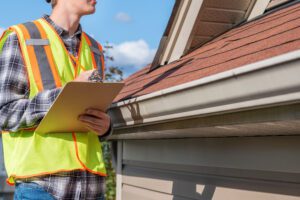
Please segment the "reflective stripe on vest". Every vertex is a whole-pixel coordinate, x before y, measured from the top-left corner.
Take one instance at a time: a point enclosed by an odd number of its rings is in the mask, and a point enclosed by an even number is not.
[[[28,22],[23,24],[29,34],[29,38],[26,39],[26,45],[29,46],[33,46],[35,57],[34,55],[30,56],[31,59],[35,59],[37,61],[38,67],[34,68],[36,71],[35,75],[36,74],[40,76],[42,81],[42,85],[41,88],[46,89],[52,89],[56,87],[60,87],[61,86],[60,81],[57,77],[56,80],[56,84],[54,76],[58,77],[57,76],[56,66],[53,66],[53,61],[51,67],[49,60],[52,59],[52,54],[51,50],[47,55],[46,50],[46,49],[49,44],[49,40],[47,38],[45,34],[43,34],[43,38],[38,28],[34,22]],[[41,44],[42,41],[45,45]]]
[[[91,132],[85,133],[62,133],[40,134],[29,128],[22,129],[17,132],[3,132],[2,136],[5,162],[5,166],[8,174],[7,184],[14,185],[15,179],[19,179],[74,170],[86,170],[92,173],[102,176],[106,176],[106,172],[104,164],[101,146],[97,135]],[[27,70],[30,87],[30,99],[34,98],[38,93],[46,89],[51,89],[63,86],[85,70],[89,70],[97,68],[93,61],[93,54],[91,47],[86,39],[82,34],[79,52],[76,65],[73,64],[70,56],[61,39],[50,24],[42,18],[33,22],[10,27],[9,29],[0,40],[0,53],[6,36],[12,31],[17,33],[25,65]]]
[[[102,80],[105,80],[105,75],[104,70],[105,72],[104,65],[104,56],[102,47],[98,42],[88,35],[84,33],[84,37],[85,37],[89,45],[93,55],[92,54],[94,65],[98,66],[97,67],[97,68],[101,73]]]

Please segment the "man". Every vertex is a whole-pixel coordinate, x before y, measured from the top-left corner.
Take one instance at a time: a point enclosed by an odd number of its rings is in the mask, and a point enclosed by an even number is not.
[[[101,145],[98,139],[104,140],[111,132],[110,118],[105,112],[92,108],[88,109],[78,118],[91,131],[87,133],[67,133],[41,134],[35,132],[36,127],[45,115],[65,84],[70,81],[94,81],[103,78],[104,59],[101,46],[92,38],[82,31],[80,23],[81,17],[95,12],[96,0],[46,0],[53,7],[51,16],[46,15],[35,21],[13,26],[4,33],[0,40],[0,129],[2,133],[5,165],[8,175],[7,184],[16,185],[14,198],[18,200],[69,199],[104,199],[104,178],[106,174],[102,156]]]

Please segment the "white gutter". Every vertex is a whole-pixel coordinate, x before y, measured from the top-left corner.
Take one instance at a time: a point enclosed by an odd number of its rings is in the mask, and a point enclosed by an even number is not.
[[[300,73],[299,61],[300,57],[300,50],[298,50],[281,55],[224,72],[220,73],[166,89],[138,97],[113,104],[110,109],[110,113],[113,118],[115,128],[120,127],[149,123],[157,123],[163,120],[173,120],[177,118],[185,118],[193,116],[246,108],[258,106],[262,106],[300,100],[300,94],[298,91],[287,92],[298,87],[300,92],[300,79],[295,75]],[[271,96],[264,96],[264,94],[268,94],[269,92],[273,92]],[[297,63],[290,61],[297,61]]]
[[[270,67],[286,62],[294,60],[300,59],[300,50],[295,50],[297,51],[290,52],[285,54],[254,63],[250,64],[231,70],[223,72],[213,75],[196,80],[172,87],[158,91],[127,100],[115,103],[110,107],[113,108],[122,106],[127,105],[133,102],[136,103],[140,101],[148,100],[148,99],[176,92],[198,86],[210,83],[224,79],[229,78],[248,73],[254,71]]]

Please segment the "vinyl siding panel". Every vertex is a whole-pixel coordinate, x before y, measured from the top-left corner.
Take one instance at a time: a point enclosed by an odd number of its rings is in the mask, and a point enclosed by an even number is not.
[[[277,199],[283,200],[300,199],[300,157],[298,156],[300,152],[300,136],[277,136],[275,137],[247,137],[241,138],[237,137],[227,138],[205,138],[183,139],[147,140],[126,140],[122,141],[123,145],[122,162],[122,200],[146,200],[150,199],[163,200],[167,199],[178,200],[184,199],[219,200],[228,199],[232,200],[239,199],[256,199],[260,200]]]

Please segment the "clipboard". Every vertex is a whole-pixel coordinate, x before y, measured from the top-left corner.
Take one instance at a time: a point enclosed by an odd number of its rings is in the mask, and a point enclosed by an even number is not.
[[[64,87],[34,132],[41,133],[53,133],[76,132],[87,132],[89,131],[82,122],[78,120],[78,116],[83,113],[88,108],[96,108],[101,110],[105,112],[109,107],[114,99],[124,86],[124,83],[114,83],[80,82],[68,82]]]

